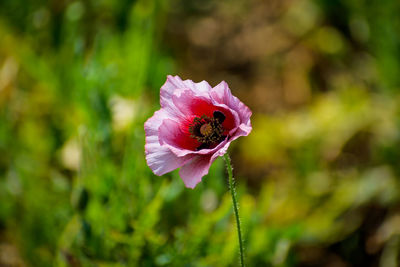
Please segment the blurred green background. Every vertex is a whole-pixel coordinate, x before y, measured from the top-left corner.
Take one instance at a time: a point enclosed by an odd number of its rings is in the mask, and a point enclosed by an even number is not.
[[[32,1],[0,0],[0,266],[238,266],[237,238],[223,160],[219,159],[213,165],[208,176],[193,190],[185,188],[177,171],[157,178],[145,164],[143,122],[159,108],[159,89],[169,74],[179,74],[183,79],[208,80],[213,86],[225,79],[236,95],[253,110],[253,133],[232,143],[230,151],[235,167],[248,266],[398,266],[400,249],[400,35],[400,2],[396,0],[218,0],[119,0],[38,0]]]

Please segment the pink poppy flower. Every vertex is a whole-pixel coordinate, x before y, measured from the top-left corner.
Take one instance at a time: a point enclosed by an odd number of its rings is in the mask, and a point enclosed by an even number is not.
[[[225,154],[231,142],[241,136],[247,136],[252,130],[250,119],[252,111],[236,97],[232,95],[227,83],[223,81],[215,87],[211,87],[206,81],[195,83],[190,80],[182,81],[180,77],[168,76],[165,84],[161,87],[160,96],[161,109],[155,112],[153,116],[146,121],[144,125],[146,136],[145,152],[148,165],[156,175],[162,175],[180,167],[179,173],[186,187],[194,188],[208,172],[211,165],[216,158]]]

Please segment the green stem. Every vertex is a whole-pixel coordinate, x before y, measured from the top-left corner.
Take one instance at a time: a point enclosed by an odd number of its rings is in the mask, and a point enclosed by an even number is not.
[[[243,243],[241,231],[241,227],[240,223],[239,212],[238,206],[237,197],[235,186],[235,181],[233,177],[233,174],[231,162],[229,155],[226,153],[224,156],[228,173],[229,179],[229,186],[232,198],[235,217],[236,218],[236,222],[238,235],[240,252],[240,258],[241,266],[244,267],[244,260]]]

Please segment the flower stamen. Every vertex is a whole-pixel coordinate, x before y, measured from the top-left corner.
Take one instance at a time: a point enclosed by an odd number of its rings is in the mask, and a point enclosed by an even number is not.
[[[200,128],[200,133],[204,136],[209,136],[213,133],[213,129],[211,125],[207,123],[205,124],[203,124]]]
[[[226,136],[223,135],[224,130],[222,124],[225,119],[225,115],[219,111],[214,111],[213,116],[211,118],[203,114],[201,117],[195,117],[189,127],[189,131],[192,135],[190,137],[195,139],[202,144],[196,149],[199,150],[205,148],[209,148],[218,143],[222,141]]]

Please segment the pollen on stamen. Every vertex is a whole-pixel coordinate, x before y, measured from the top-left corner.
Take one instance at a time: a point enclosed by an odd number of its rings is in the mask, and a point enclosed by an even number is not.
[[[200,128],[200,133],[204,136],[210,136],[213,132],[213,128],[210,124],[206,123],[207,124],[203,124]]]
[[[226,137],[222,134],[224,130],[221,121],[223,121],[225,116],[221,112],[222,116],[210,117],[203,115],[200,117],[195,117],[189,127],[190,137],[203,144],[196,150],[204,149],[202,148],[208,148],[222,141]]]

